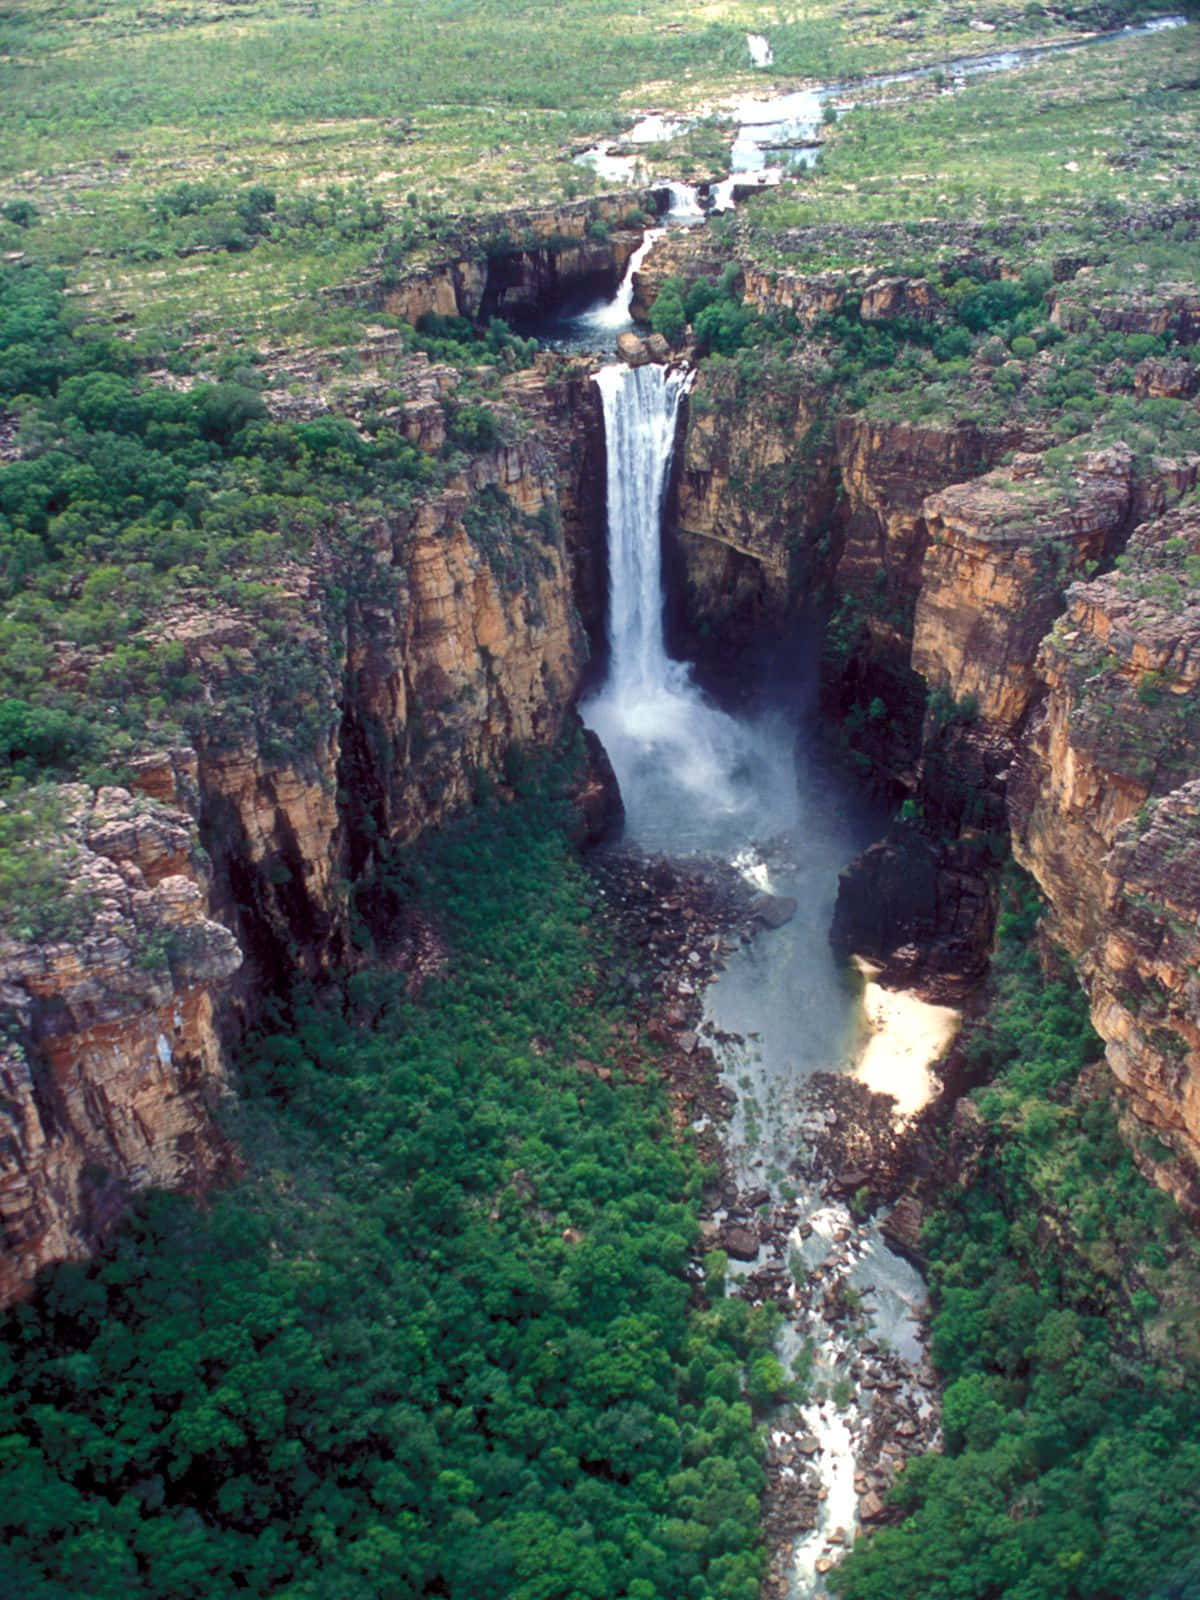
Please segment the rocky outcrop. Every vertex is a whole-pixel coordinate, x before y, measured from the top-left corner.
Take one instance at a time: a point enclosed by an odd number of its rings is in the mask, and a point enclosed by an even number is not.
[[[840,955],[856,954],[880,965],[879,981],[889,986],[918,987],[926,998],[942,1001],[959,996],[987,968],[994,917],[994,893],[985,853],[971,837],[948,842],[928,837],[912,827],[896,823],[884,839],[872,845],[840,874],[830,941]]]
[[[389,598],[364,593],[352,603],[347,621],[344,710],[361,753],[352,763],[356,791],[375,791],[380,809],[376,819],[388,838],[408,840],[469,801],[479,771],[502,775],[505,755],[513,745],[546,746],[558,739],[587,659],[586,640],[575,611],[550,456],[536,440],[530,439],[474,460],[463,472],[407,516],[375,526],[374,573],[387,573],[395,585]]]
[[[925,507],[929,495],[975,477],[1009,446],[1009,438],[999,431],[985,432],[973,424],[944,425],[881,421],[858,415],[839,419],[835,433],[845,499],[844,543],[836,575],[837,588],[858,600],[869,615],[873,653],[908,660],[912,612],[923,577],[923,565],[929,538]]]
[[[837,314],[844,306],[853,286],[849,276],[842,272],[814,273],[797,273],[784,270],[776,271],[749,266],[745,270],[744,300],[763,312],[787,312],[795,315],[802,324],[811,327],[819,317]]]
[[[993,730],[1012,735],[1026,714],[1038,683],[1035,664],[1039,643],[1062,608],[1062,586],[1089,564],[1095,565],[1114,554],[1127,527],[1132,499],[1132,455],[1124,445],[1084,456],[1065,477],[1049,474],[1041,456],[1018,455],[1010,466],[929,497],[923,508],[929,532],[914,620],[911,664],[929,684],[957,703],[970,696],[982,721]]]
[[[208,697],[227,711],[240,703],[231,672],[255,699],[252,718],[223,716],[197,734],[197,816],[215,867],[214,904],[237,932],[247,956],[246,994],[277,986],[299,973],[314,976],[349,957],[347,886],[368,870],[378,841],[406,842],[468,804],[482,775],[503,780],[507,755],[515,745],[548,747],[562,731],[587,659],[560,521],[553,458],[540,442],[530,437],[477,456],[405,512],[376,518],[343,547],[319,549],[308,567],[288,577],[288,651],[280,658],[269,636],[245,618],[200,610],[166,625]]]
[[[588,415],[590,385],[561,366],[512,375],[506,398],[492,401],[503,442],[473,455],[443,455],[433,481],[405,509],[329,520],[308,557],[281,562],[270,582],[244,586],[245,600],[185,592],[145,630],[195,686],[186,714],[192,744],[134,758],[130,783],[139,793],[69,789],[51,833],[64,897],[80,914],[62,929],[49,913],[20,926],[0,950],[0,981],[11,1019],[3,1068],[8,1116],[0,1196],[10,1258],[0,1276],[0,1299],[20,1292],[43,1262],[87,1253],[133,1190],[145,1183],[199,1192],[230,1157],[209,1119],[208,1100],[225,1086],[213,1002],[223,1031],[252,1016],[263,996],[357,959],[349,928],[350,885],[363,920],[385,945],[394,934],[382,858],[468,804],[482,783],[509,784],[521,775],[520,749],[554,746],[567,729],[588,656],[562,518],[580,519],[587,454],[566,436]],[[581,840],[602,834],[620,805],[604,762],[593,750],[576,786]],[[63,679],[96,671],[99,656],[78,654],[55,665]],[[546,443],[529,424],[548,411],[559,415]]]
[[[667,231],[656,241],[633,277],[632,316],[639,322],[647,321],[663,282],[668,278],[677,279],[687,286],[700,279],[717,280],[729,264],[729,250],[706,228]]]
[[[1051,907],[1051,931],[1074,956],[1092,1000],[1093,1022],[1108,1045],[1109,1062],[1137,1117],[1193,1162],[1200,1160],[1200,1035],[1200,991],[1196,987],[1200,909],[1195,772],[1200,761],[1200,603],[1193,578],[1200,558],[1200,511],[1180,508],[1133,533],[1119,571],[1070,589],[1068,608],[1043,645],[1038,665],[1049,692],[1028,734],[1010,789],[1009,804],[1015,854],[1040,882]]]
[[[1096,296],[1089,281],[1092,275],[1086,267],[1055,299],[1051,313],[1051,322],[1068,332],[1086,328],[1094,319],[1103,328],[1128,334],[1168,335],[1182,344],[1194,344],[1200,337],[1200,291],[1193,284],[1157,284],[1153,292],[1127,292],[1123,294]]]
[[[678,509],[674,524],[676,549],[682,576],[684,630],[678,642],[693,655],[707,638],[718,637],[726,652],[773,631],[828,573],[831,558],[829,538],[818,548],[832,515],[836,491],[833,445],[820,387],[803,352],[778,358],[755,380],[731,367],[702,369],[689,401],[688,423],[678,468]]]
[[[836,315],[853,305],[864,322],[901,318],[933,322],[945,311],[945,301],[935,285],[926,279],[886,275],[864,269],[803,273],[749,266],[744,269],[744,299],[762,312],[788,312],[809,328],[822,317]]]
[[[514,374],[506,380],[505,393],[549,457],[552,466],[556,503],[575,606],[589,641],[592,673],[602,666],[605,657],[608,585],[604,419],[598,388],[584,364],[543,355],[535,368]]]
[[[1,1226],[0,1302],[21,1294],[44,1264],[88,1254],[116,1219],[129,1192],[151,1185],[201,1192],[231,1161],[231,1152],[211,1113],[228,1086],[213,1021],[214,998],[242,961],[235,939],[208,912],[208,866],[189,816],[123,790],[74,785],[36,793],[36,831],[26,848],[29,858],[21,908],[0,939],[0,1001],[4,1042],[0,1057]],[[9,823],[20,820],[20,799],[6,805]]]
[[[1103,916],[1098,938],[1080,965],[1091,996],[1093,1025],[1105,1040],[1107,1061],[1136,1118],[1166,1144],[1190,1158],[1186,1167],[1171,1163],[1155,1152],[1142,1152],[1144,1162],[1196,1216],[1200,1211],[1200,1028],[1200,780],[1193,780],[1151,805],[1144,826],[1136,819],[1122,825],[1105,863]]]
[[[513,211],[478,220],[453,241],[445,253],[395,282],[381,281],[378,274],[346,292],[378,301],[382,309],[415,325],[426,314],[476,319],[549,309],[572,293],[594,289],[597,294],[613,291],[642,236],[641,216],[655,217],[664,198],[657,190],[599,196],[558,206]]]

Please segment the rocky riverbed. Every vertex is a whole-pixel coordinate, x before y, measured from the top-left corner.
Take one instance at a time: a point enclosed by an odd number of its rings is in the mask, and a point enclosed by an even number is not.
[[[889,1251],[873,1210],[902,1190],[907,1173],[932,1159],[925,1117],[898,1122],[893,1099],[836,1072],[815,1073],[804,1082],[789,1131],[792,1155],[785,1177],[756,1180],[731,1153],[730,1122],[740,1097],[734,1073],[754,1041],[721,1031],[705,1013],[705,988],[750,941],[776,937],[795,903],[757,890],[738,870],[715,858],[674,861],[617,846],[590,858],[604,919],[617,948],[613,980],[642,1040],[658,1047],[677,1126],[690,1129],[718,1175],[705,1192],[697,1280],[706,1254],[721,1250],[729,1260],[729,1290],[756,1304],[772,1303],[780,1310],[779,1356],[795,1375],[795,1398],[776,1409],[768,1421],[763,1522],[771,1562],[763,1594],[777,1599],[822,1593],[822,1579],[856,1536],[894,1517],[885,1495],[910,1457],[937,1444],[939,1423],[935,1378],[924,1355],[917,1274]],[[914,1256],[919,1217],[908,1219]]]

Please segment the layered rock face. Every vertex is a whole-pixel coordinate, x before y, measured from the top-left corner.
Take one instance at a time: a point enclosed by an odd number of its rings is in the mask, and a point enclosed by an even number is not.
[[[642,236],[641,226],[623,225],[632,210],[635,225],[640,212],[653,217],[666,199],[659,191],[600,196],[568,204],[506,213],[479,221],[443,258],[389,286],[370,283],[357,286],[357,292],[379,300],[383,309],[415,325],[425,314],[478,318],[543,308],[578,288],[594,287],[598,293],[614,289]]]
[[[169,620],[163,629],[183,650],[206,698],[226,711],[197,739],[194,766],[148,761],[140,779],[153,793],[192,806],[215,867],[214,906],[238,935],[248,959],[239,993],[247,999],[297,972],[315,976],[348,957],[347,886],[361,874],[378,838],[404,843],[469,803],[480,773],[499,776],[512,745],[551,745],[561,732],[588,657],[561,527],[554,460],[539,440],[529,437],[478,456],[407,510],[366,524],[352,548],[318,550],[309,564],[280,580],[291,606],[284,654],[247,618],[208,609]],[[234,722],[228,710],[243,692],[259,695],[253,714]]]
[[[831,517],[835,492],[833,443],[820,389],[800,356],[776,362],[766,380],[749,388],[734,369],[704,373],[690,399],[688,423],[678,467],[678,508],[674,526],[683,581],[683,610],[693,646],[700,634],[719,635],[724,648],[735,648],[789,611],[793,588],[804,588],[803,563],[812,563],[819,532]]]
[[[912,612],[923,581],[924,561],[929,539],[926,511],[927,497],[949,485],[964,482],[984,470],[1008,445],[1008,437],[999,431],[986,432],[971,424],[948,426],[875,421],[860,415],[839,419],[836,430],[838,458],[846,500],[843,517],[844,541],[836,575],[837,588],[861,601],[868,615],[872,652],[878,659],[908,662]]]
[[[929,533],[914,616],[911,663],[928,684],[957,702],[971,696],[979,715],[993,730],[1012,735],[1022,722],[1038,685],[1035,662],[1040,642],[1062,607],[1061,587],[1090,563],[1095,566],[1115,552],[1127,525],[1132,501],[1132,455],[1124,445],[1086,456],[1063,478],[1049,475],[1042,456],[1018,455],[1010,466],[928,497],[923,507]]]
[[[390,573],[396,585],[389,604],[363,597],[351,610],[347,624],[346,712],[367,739],[383,825],[389,837],[406,841],[469,801],[477,772],[500,773],[506,752],[515,744],[546,746],[556,740],[574,698],[588,651],[576,611],[560,523],[552,461],[540,443],[530,440],[473,461],[467,471],[404,518],[375,528],[377,569]]]
[[[354,959],[349,933],[349,885],[360,890],[359,911],[386,932],[390,906],[377,883],[377,844],[406,842],[468,804],[482,778],[505,784],[511,751],[555,745],[568,720],[589,655],[563,525],[563,507],[579,540],[588,463],[566,436],[588,408],[583,378],[520,372],[510,385],[504,431],[514,442],[449,462],[438,484],[403,509],[352,522],[279,571],[258,614],[202,595],[153,621],[154,638],[171,642],[198,686],[193,745],[147,753],[132,763],[135,793],[68,786],[38,828],[57,874],[46,905],[0,952],[0,991],[8,1013],[0,1215],[6,1231],[0,1302],[22,1292],[43,1263],[88,1253],[118,1216],[128,1192],[149,1185],[200,1192],[232,1158],[211,1117],[210,1102],[227,1086],[218,1035],[252,1013],[264,993]],[[585,829],[601,832],[615,803],[595,753],[579,799]],[[528,424],[557,408],[561,432],[546,444]],[[73,912],[65,922],[52,908],[60,898]],[[427,407],[422,432],[439,437]]]
[[[0,1303],[24,1291],[45,1263],[88,1254],[114,1219],[130,1191],[151,1185],[201,1192],[229,1163],[232,1155],[211,1114],[228,1085],[213,1020],[215,998],[242,961],[236,941],[208,912],[208,866],[189,816],[126,791],[72,785],[39,793],[36,842],[31,843],[23,927],[0,945],[0,999],[5,1041],[0,1057],[0,1138],[5,1160],[0,1181]]]
[[[1052,908],[1052,931],[1075,957],[1093,1000],[1093,1022],[1108,1044],[1108,1059],[1137,1116],[1175,1149],[1200,1162],[1200,824],[1195,773],[1200,762],[1200,605],[1195,581],[1200,572],[1200,511],[1180,508],[1134,531],[1119,571],[1070,589],[1068,608],[1042,646],[1037,666],[1049,690],[1029,733],[1008,798],[1015,852],[1043,887]]]

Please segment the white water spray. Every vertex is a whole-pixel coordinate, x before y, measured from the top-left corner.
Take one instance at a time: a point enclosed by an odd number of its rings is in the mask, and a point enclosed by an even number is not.
[[[615,296],[610,300],[600,303],[582,314],[576,321],[579,331],[582,336],[609,334],[632,326],[631,310],[634,292],[634,277],[649,252],[666,231],[663,227],[646,230],[640,244],[630,257]]]
[[[632,712],[676,686],[662,635],[662,595],[659,538],[663,493],[672,455],[678,408],[689,374],[654,364],[636,368],[619,364],[603,368],[596,376],[604,407],[607,459],[610,583],[609,631],[613,654],[609,694]]]
[[[692,185],[669,179],[665,184],[670,196],[668,214],[669,219],[672,223],[688,226],[703,220],[707,214],[699,202],[697,189]]]
[[[761,68],[771,65],[773,59],[773,53],[770,44],[764,35],[748,33],[746,37],[747,46],[750,54],[752,67]]]
[[[731,816],[743,813],[763,823],[776,796],[792,797],[794,787],[786,754],[752,728],[710,706],[691,681],[688,665],[668,657],[664,639],[660,539],[663,499],[670,468],[679,404],[691,381],[687,371],[650,364],[635,368],[615,363],[596,374],[605,416],[610,577],[609,638],[612,654],[608,679],[602,690],[580,708],[585,722],[598,734],[613,763],[624,799],[628,832],[642,844],[674,851],[711,847]]]

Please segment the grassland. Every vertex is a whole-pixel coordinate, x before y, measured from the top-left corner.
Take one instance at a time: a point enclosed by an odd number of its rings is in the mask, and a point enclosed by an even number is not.
[[[850,231],[833,238],[825,225],[834,222],[875,234],[875,248],[903,260],[905,246],[878,224],[901,224],[913,255],[923,254],[931,226],[953,251],[957,244],[945,224],[987,225],[999,246],[1026,243],[1026,258],[1045,253],[1047,235],[1076,233],[1094,219],[1097,242],[1112,232],[1112,218],[1133,208],[1178,203],[1200,197],[1200,96],[1196,92],[1197,36],[1192,28],[1101,42],[1080,51],[1053,55],[1021,71],[1018,83],[1007,73],[978,81],[959,93],[934,82],[921,86],[905,102],[858,108],[831,129],[817,169],[754,201],[748,212],[760,254],[807,268],[858,264],[863,258],[863,238]],[[1185,270],[1189,256],[1156,251],[1156,266]]]
[[[17,0],[0,17],[0,89],[5,105],[0,202],[29,201],[38,209],[35,227],[0,222],[0,252],[19,252],[69,271],[76,289],[100,315],[131,318],[144,338],[162,342],[237,332],[288,339],[312,331],[315,296],[360,271],[377,255],[385,231],[412,257],[437,239],[447,217],[586,191],[590,179],[571,159],[583,144],[616,131],[642,109],[717,109],[751,90],[924,63],[997,46],[1065,36],[1114,20],[1114,8],[1081,8],[1052,22],[1033,8],[988,4],[970,13],[943,0],[909,13],[821,0],[796,9],[722,0],[681,11],[667,0],[583,0],[525,8],[518,16],[497,1],[368,4],[361,0],[238,0],[164,0],[152,9],[124,0],[102,6]],[[164,235],[155,199],[183,184],[214,184],[233,204],[251,185],[269,186],[279,197],[277,221],[251,249],[229,249],[219,228]],[[751,72],[745,39],[748,27],[768,34],[776,56],[771,73]],[[861,135],[848,132],[836,155],[843,169]],[[1006,165],[1002,186],[1024,194],[1020,171]],[[845,181],[833,178],[819,186],[821,206]],[[930,165],[916,149],[902,170]],[[869,185],[862,183],[855,205],[866,214]],[[988,151],[963,148],[967,167]]]

